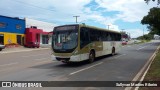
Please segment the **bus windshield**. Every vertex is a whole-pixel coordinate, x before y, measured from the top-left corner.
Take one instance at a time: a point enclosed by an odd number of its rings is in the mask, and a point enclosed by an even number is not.
[[[52,39],[53,43],[52,41],[53,46],[52,46],[54,51],[61,52],[66,52],[73,51],[74,48],[76,48],[78,41],[78,30],[70,30],[72,29],[66,30],[67,29],[63,30],[60,30],[56,29],[54,30],[53,41]]]

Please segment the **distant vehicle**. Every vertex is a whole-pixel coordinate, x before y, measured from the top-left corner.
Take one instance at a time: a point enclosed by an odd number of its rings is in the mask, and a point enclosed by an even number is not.
[[[109,30],[95,27],[86,25],[84,24],[77,24],[73,25],[70,25],[58,26],[54,28],[53,34],[52,45],[52,59],[55,60],[61,61],[65,63],[72,62],[79,62],[84,60],[88,60],[90,63],[94,61],[96,57],[102,56],[104,55],[111,54],[113,55],[119,51],[122,46],[121,43],[121,33],[114,31]]]
[[[130,40],[130,39],[129,35],[124,32],[125,33],[122,33],[121,37],[122,35],[122,45],[127,45],[129,40]]]
[[[129,41],[123,40],[122,41],[122,45],[127,45],[127,42]]]
[[[0,44],[0,51],[3,51],[1,50],[5,48],[5,45]]]

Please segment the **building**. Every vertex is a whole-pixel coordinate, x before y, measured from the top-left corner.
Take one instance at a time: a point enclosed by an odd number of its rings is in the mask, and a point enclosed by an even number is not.
[[[26,24],[26,28],[33,28],[31,29],[32,33],[36,32],[34,33],[39,32],[40,28],[42,31],[41,33],[36,33],[39,34],[40,38],[40,43],[39,41],[40,45],[40,46],[47,45],[51,45],[52,38],[48,36],[50,35],[48,35],[50,31],[51,32],[52,32],[54,27],[57,26],[51,23],[41,21],[27,18],[25,18]],[[34,28],[36,29],[33,29]]]
[[[28,47],[35,47],[39,48],[40,47],[40,43],[47,44],[48,44],[49,40],[48,42],[49,38],[49,36],[50,32],[45,32],[41,29],[37,29],[37,27],[33,27],[29,28],[26,28],[26,33],[25,46]],[[43,37],[40,37],[41,34]]]
[[[25,34],[24,36],[25,32],[25,21],[24,19],[20,19],[16,17],[9,17],[0,15],[0,43],[5,45],[10,44],[17,44],[22,45],[24,44],[24,40]]]
[[[160,40],[160,36],[155,34],[154,37],[155,40]]]

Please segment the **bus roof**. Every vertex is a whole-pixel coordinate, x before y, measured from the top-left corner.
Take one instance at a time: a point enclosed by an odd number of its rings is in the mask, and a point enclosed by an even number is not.
[[[81,27],[85,27],[94,29],[98,29],[98,30],[110,32],[115,33],[122,34],[120,32],[111,30],[106,29],[97,27],[84,24],[69,24],[65,25],[60,25],[63,26],[68,26],[77,25]],[[59,27],[61,26],[56,26]]]
[[[109,32],[115,33],[119,33],[120,35],[120,32],[111,30],[106,29],[93,26],[82,24],[78,24],[82,27],[86,27],[94,29],[96,29]]]

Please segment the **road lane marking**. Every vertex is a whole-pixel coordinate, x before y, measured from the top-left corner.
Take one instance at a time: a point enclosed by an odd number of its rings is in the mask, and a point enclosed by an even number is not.
[[[140,50],[148,46],[144,46],[142,47],[141,47],[135,50]]]
[[[18,62],[13,62],[15,63],[12,63],[0,65],[0,67],[4,66],[8,66],[18,64]]]
[[[138,81],[142,82],[148,71],[153,61],[156,56],[156,54],[160,48],[160,46],[158,46],[158,47],[149,59],[145,64],[136,75],[133,79],[132,81]],[[132,89],[137,90],[140,88],[138,87],[127,87],[123,90],[134,90]]]
[[[148,71],[149,70],[152,63],[156,56],[156,54],[160,48],[160,45],[149,59],[147,63],[146,64],[146,68],[144,64],[144,66],[146,69],[143,73],[143,74],[140,79],[140,81],[141,83],[144,79]],[[139,88],[140,87],[136,87],[135,90],[138,90]],[[148,64],[148,68],[147,66]]]
[[[100,63],[87,67],[74,72],[73,72],[68,75],[72,75],[80,72],[91,68],[101,64],[104,62],[100,62]]]
[[[29,57],[36,56],[46,55],[48,54],[35,54],[37,55],[33,55],[21,56],[22,57],[27,57],[25,58]]]
[[[113,58],[118,58],[127,54],[121,54],[123,55],[116,56]]]

